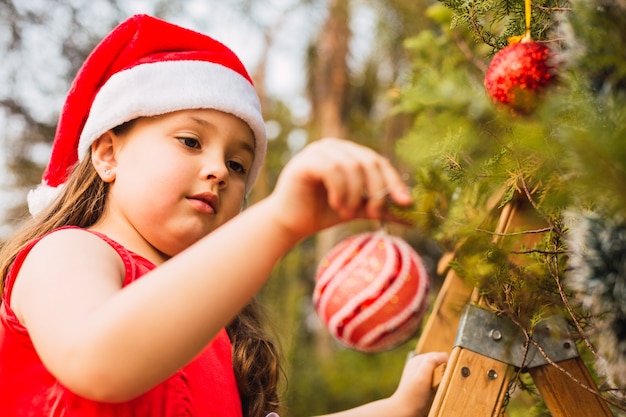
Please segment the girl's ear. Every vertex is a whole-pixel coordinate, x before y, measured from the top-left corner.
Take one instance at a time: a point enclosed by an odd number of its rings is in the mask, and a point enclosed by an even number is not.
[[[112,131],[109,130],[96,139],[91,146],[91,157],[93,166],[101,178],[105,182],[112,182],[115,180],[116,156],[115,148],[117,143],[115,135]]]

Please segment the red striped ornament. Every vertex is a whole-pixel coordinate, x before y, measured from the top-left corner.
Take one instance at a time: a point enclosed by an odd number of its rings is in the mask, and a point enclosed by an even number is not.
[[[402,239],[388,234],[381,230],[377,232],[366,232],[348,238],[338,243],[321,261],[317,271],[313,300],[315,309],[319,317],[334,337],[345,346],[367,353],[380,352],[394,348],[407,341],[419,330],[428,307],[428,296],[430,288],[430,279],[421,259],[415,250]]]

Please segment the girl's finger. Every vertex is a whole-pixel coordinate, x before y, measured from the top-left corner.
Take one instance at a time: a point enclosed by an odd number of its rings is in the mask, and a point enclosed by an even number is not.
[[[402,206],[410,204],[412,199],[408,189],[402,177],[386,158],[379,156],[376,162],[376,169],[372,170],[368,180],[371,191],[366,210],[368,217],[373,218],[384,218],[390,201]]]
[[[345,211],[347,196],[349,193],[349,185],[344,171],[339,167],[334,167],[324,176],[323,180],[327,195],[328,204],[331,209],[341,214],[341,213]]]
[[[392,201],[399,205],[404,206],[408,205],[412,202],[412,197],[408,187],[401,175],[391,164],[387,159],[383,159],[381,171],[385,179],[386,186],[388,190],[388,195]]]
[[[332,142],[332,153],[327,154],[326,163],[330,163],[332,174],[325,177],[325,185],[329,194],[329,203],[333,209],[337,210],[340,216],[345,219],[353,218],[358,216],[364,204],[364,197],[368,192],[368,173],[371,169],[374,152],[364,147],[348,141],[336,141],[329,138],[328,142]]]

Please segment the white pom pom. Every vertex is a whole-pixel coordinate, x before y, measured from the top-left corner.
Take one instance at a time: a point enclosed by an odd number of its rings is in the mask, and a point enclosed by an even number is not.
[[[27,199],[30,215],[35,216],[42,211],[59,195],[62,188],[62,185],[58,187],[52,187],[44,183],[40,183],[35,189],[28,191]]]

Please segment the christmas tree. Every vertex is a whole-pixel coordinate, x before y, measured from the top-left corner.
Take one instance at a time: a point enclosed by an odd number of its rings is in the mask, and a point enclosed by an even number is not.
[[[400,94],[397,111],[412,114],[414,123],[408,135],[398,143],[398,152],[415,171],[415,207],[401,213],[455,255],[449,266],[470,283],[481,289],[484,302],[494,311],[511,319],[531,334],[534,325],[552,314],[566,315],[598,377],[598,385],[616,414],[626,409],[626,119],[626,0],[443,0],[429,9],[430,17],[440,23],[440,31],[425,31],[406,42],[413,55],[412,77]],[[500,235],[494,233],[498,210],[514,202],[520,211],[515,225]],[[524,95],[522,108],[488,92],[517,85],[516,96]],[[534,72],[550,81],[534,83],[523,77]],[[510,69],[498,69],[497,78],[490,67],[506,60]],[[531,42],[534,48],[514,46]]]

